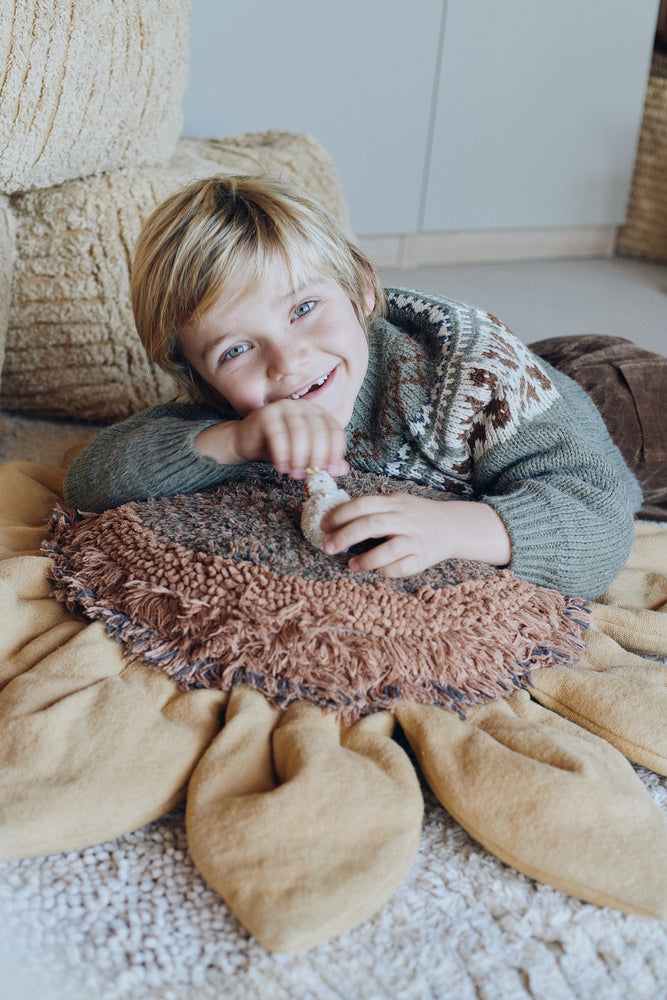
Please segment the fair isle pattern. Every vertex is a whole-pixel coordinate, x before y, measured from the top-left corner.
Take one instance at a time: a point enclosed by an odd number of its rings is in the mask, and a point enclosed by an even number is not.
[[[412,369],[412,378],[396,386],[399,402],[394,418],[395,432],[403,435],[392,455],[386,454],[382,469],[386,474],[434,482],[440,486],[469,496],[473,491],[470,483],[472,463],[495,446],[508,443],[526,423],[545,413],[560,395],[535,357],[511,333],[506,326],[487,313],[447,298],[408,290],[388,289],[388,323],[407,333],[411,345],[398,344],[402,364]],[[384,451],[389,443],[386,434],[378,444]],[[386,326],[386,335],[392,336],[392,326]]]
[[[504,324],[488,313],[448,298],[411,291],[388,290],[389,321],[399,321],[409,334],[416,334],[420,343],[429,342],[428,347],[439,359],[425,404],[410,424],[416,440],[423,442],[423,451],[432,460],[442,453],[442,444],[447,455],[469,451],[475,459],[495,445],[504,443],[516,432],[522,420],[529,420],[547,410],[558,396],[558,392],[535,358]]]

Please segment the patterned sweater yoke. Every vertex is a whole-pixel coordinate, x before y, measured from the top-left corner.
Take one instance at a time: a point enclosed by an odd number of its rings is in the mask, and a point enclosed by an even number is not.
[[[452,300],[399,289],[388,289],[388,319],[377,322],[370,332],[371,361],[348,432],[355,459],[377,465],[387,474],[429,481],[458,492],[473,493],[472,463],[493,447],[511,440],[522,425],[547,412],[560,395],[536,357],[499,321],[488,314]],[[369,441],[368,430],[375,413],[375,433]]]

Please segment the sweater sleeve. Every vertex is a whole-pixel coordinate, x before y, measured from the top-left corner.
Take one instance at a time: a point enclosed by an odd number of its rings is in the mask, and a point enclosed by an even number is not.
[[[634,539],[634,514],[641,504],[641,489],[608,434],[597,409],[579,386],[563,375],[544,365],[559,395],[547,412],[518,427],[510,440],[489,449],[474,462],[473,477],[478,498],[493,507],[506,525],[512,544],[511,569],[518,575],[533,582],[590,599],[598,597],[625,565]]]
[[[221,415],[212,408],[188,403],[169,403],[152,407],[120,423],[108,427],[99,433],[73,461],[66,474],[64,491],[66,504],[84,511],[99,512],[131,501],[190,492],[205,488],[230,476],[234,470],[198,453],[194,443],[196,436],[206,428],[220,421]]]
[[[598,598],[626,563],[634,537],[634,515],[642,501],[640,487],[610,436],[599,413],[588,395],[572,380],[537,357],[499,321],[485,312],[448,300],[396,289],[389,297],[395,311],[392,317],[422,350],[413,360],[403,342],[383,338],[393,353],[383,371],[400,371],[388,395],[398,400],[393,421],[384,419],[382,442],[387,443],[384,469],[390,474],[430,482],[492,506],[503,520],[512,544],[511,570],[529,581],[585,598]],[[384,425],[396,426],[396,443],[389,444]]]
[[[511,540],[512,552],[510,567],[518,576],[565,593],[588,598],[598,598],[624,566],[634,539],[633,511],[635,504],[627,485],[604,456],[586,448],[553,425],[545,424],[531,431],[532,452],[517,460],[507,462],[501,470],[494,468],[500,456],[487,455],[480,463],[474,474],[479,486],[478,499],[492,506],[504,522]]]

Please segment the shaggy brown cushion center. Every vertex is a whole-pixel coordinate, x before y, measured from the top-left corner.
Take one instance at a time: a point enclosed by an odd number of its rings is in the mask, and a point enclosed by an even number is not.
[[[584,603],[519,579],[509,571],[469,561],[447,560],[415,576],[388,581],[375,573],[353,574],[347,569],[348,554],[330,558],[303,538],[300,527],[304,485],[258,467],[245,477],[201,493],[130,503],[98,515],[56,509],[44,549],[53,560],[52,581],[57,595],[74,612],[105,623],[110,634],[122,642],[128,655],[164,670],[184,687],[231,687],[243,682],[261,690],[272,703],[281,706],[306,698],[335,711],[347,723],[375,710],[391,708],[399,697],[437,705],[462,713],[469,705],[504,695],[529,680],[532,668],[579,659],[588,615]],[[351,494],[407,491],[447,501],[446,493],[370,474],[351,473],[337,482]]]

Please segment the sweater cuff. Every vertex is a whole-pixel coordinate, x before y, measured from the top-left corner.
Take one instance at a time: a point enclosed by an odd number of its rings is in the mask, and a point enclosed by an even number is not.
[[[188,492],[198,489],[202,489],[228,478],[237,471],[239,467],[222,465],[213,458],[200,453],[195,446],[195,439],[200,433],[216,423],[215,419],[193,422],[188,429],[188,433],[184,436],[181,428],[175,427],[173,437],[165,427],[161,435],[160,450],[161,457],[160,487],[168,496],[174,489],[180,492]]]
[[[512,554],[508,568],[518,576],[533,583],[586,599],[594,599],[600,596],[625,565],[634,538],[634,523],[631,515],[623,519],[592,515],[582,520],[581,505],[573,501],[570,506],[561,499],[561,508],[556,516],[551,504],[541,496],[527,496],[523,489],[510,493],[479,498],[495,510],[503,521],[510,537]]]

